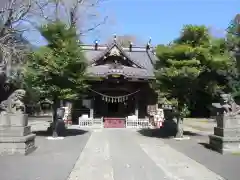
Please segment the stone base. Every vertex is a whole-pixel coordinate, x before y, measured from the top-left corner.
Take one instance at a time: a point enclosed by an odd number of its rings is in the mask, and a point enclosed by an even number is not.
[[[32,152],[36,149],[35,144],[35,139],[36,135],[31,133],[31,127],[27,125],[28,123],[28,115],[26,114],[19,114],[5,113],[0,115],[0,155],[13,155],[17,154],[26,155]]]
[[[14,137],[6,136],[0,136],[0,155],[16,155],[14,154],[26,155],[32,152],[36,149],[35,144],[35,134],[29,134],[25,136]]]
[[[214,127],[214,135],[224,137],[239,137],[240,139],[240,128],[235,128],[237,127],[231,128],[224,128]]]
[[[229,154],[240,153],[240,137],[225,137],[214,135],[210,135],[209,138],[209,144],[212,149],[222,154]]]
[[[0,140],[2,136],[3,137],[17,137],[26,136],[30,134],[31,132],[31,127],[29,126],[22,127],[14,126],[0,126]]]
[[[9,125],[12,126],[27,126],[28,124],[28,115],[26,114],[18,114],[6,113],[2,113],[0,116],[0,126],[6,126],[4,125],[9,126]]]

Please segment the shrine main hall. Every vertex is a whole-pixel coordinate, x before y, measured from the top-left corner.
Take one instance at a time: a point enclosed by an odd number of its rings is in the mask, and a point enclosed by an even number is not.
[[[82,49],[88,64],[87,71],[90,86],[84,97],[79,104],[80,104],[81,109],[85,108],[85,111],[82,110],[74,116],[80,117],[79,122],[81,125],[81,121],[86,121],[84,117],[94,123],[102,123],[106,127],[114,126],[119,127],[126,127],[126,118],[130,116],[135,116],[138,120],[141,119],[148,120],[148,106],[156,104],[157,97],[154,91],[151,87],[151,83],[155,80],[154,71],[154,64],[157,59],[151,46],[150,41],[144,46],[141,47],[133,45],[130,41],[128,47],[123,47],[118,43],[116,35],[110,43],[101,46],[96,40],[94,45],[82,45]]]

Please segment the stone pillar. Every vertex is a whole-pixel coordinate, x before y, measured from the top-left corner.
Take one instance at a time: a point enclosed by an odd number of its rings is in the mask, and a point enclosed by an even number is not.
[[[221,113],[220,111],[216,117],[217,125],[217,127],[214,127],[214,134],[209,136],[209,143],[211,148],[223,154],[232,153],[239,153],[240,151],[240,115],[227,115],[222,111]]]
[[[16,113],[2,113],[0,117],[0,155],[10,155],[17,154],[26,155],[32,152],[36,149],[35,144],[35,137],[36,135],[31,133],[31,128],[28,124],[28,115],[26,114]]]

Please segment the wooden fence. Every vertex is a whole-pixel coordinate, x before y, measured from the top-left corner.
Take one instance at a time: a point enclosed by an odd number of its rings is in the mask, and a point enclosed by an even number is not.
[[[101,128],[105,127],[103,125],[103,118],[97,118],[93,119],[89,118],[83,119],[84,118],[79,118],[79,127],[86,127],[90,128],[91,127]],[[134,120],[129,120],[127,117],[126,119],[126,128],[149,128],[150,125],[149,120],[148,118],[141,118]]]
[[[79,119],[78,123],[79,127],[95,127],[102,128],[103,126],[103,119],[101,118],[94,118],[96,119],[89,118],[85,119],[83,118],[79,118]]]
[[[150,122],[149,124],[149,119],[147,118],[139,118],[135,120],[129,120],[127,117],[126,120],[126,128],[149,128]]]

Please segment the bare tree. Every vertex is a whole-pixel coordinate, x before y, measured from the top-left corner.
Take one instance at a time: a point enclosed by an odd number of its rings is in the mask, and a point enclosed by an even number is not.
[[[103,17],[99,17],[102,19],[96,22],[92,21],[98,19],[98,15],[96,11],[99,7],[101,3],[105,1],[106,0],[35,0],[35,10],[31,12],[35,17],[34,19],[29,21],[33,26],[37,27],[36,20],[36,15],[38,16],[38,20],[42,23],[52,22],[56,20],[60,20],[65,22],[70,26],[75,26],[77,30],[79,35],[84,35],[89,32],[94,30],[99,27],[107,21],[108,17],[108,16]],[[91,21],[91,24],[88,22]]]
[[[25,20],[32,6],[32,1],[30,0],[7,0],[9,1],[4,0],[6,1],[1,1],[0,18],[0,64],[1,74],[4,74],[3,73],[8,77],[10,77],[13,73],[12,65],[15,64],[15,72],[19,72],[18,71],[17,65],[21,64],[23,61],[25,54],[27,48],[26,47],[27,45],[26,40],[23,39],[22,34],[25,30],[18,27],[20,27],[20,26]]]
[[[0,0],[0,56],[0,69],[6,73],[8,77],[12,74],[13,66],[11,65],[15,64],[14,68],[21,67],[21,63],[23,62],[25,56],[28,49],[25,47],[29,44],[25,42],[22,36],[23,33],[29,30],[29,26],[24,26],[26,23],[31,25],[33,29],[38,30],[38,27],[44,23],[54,21],[58,19],[65,21],[71,26],[75,26],[78,30],[79,35],[83,35],[90,31],[92,31],[99,27],[101,24],[105,23],[108,17],[105,17],[100,21],[91,25],[90,27],[84,28],[84,22],[87,18],[89,20],[97,17],[97,14],[92,11],[97,9],[100,3],[105,0]],[[17,74],[19,70],[14,73]]]
[[[123,47],[129,47],[130,43],[132,43],[132,45],[139,46],[145,45],[145,43],[143,43],[140,39],[133,35],[129,34],[124,34],[126,35],[121,35],[117,36],[117,43]],[[112,42],[113,38],[111,37],[108,41],[108,42]]]
[[[130,43],[136,44],[136,42],[137,38],[135,36],[131,35],[121,35],[123,36],[118,36],[117,38],[117,42],[123,47],[129,47]]]

